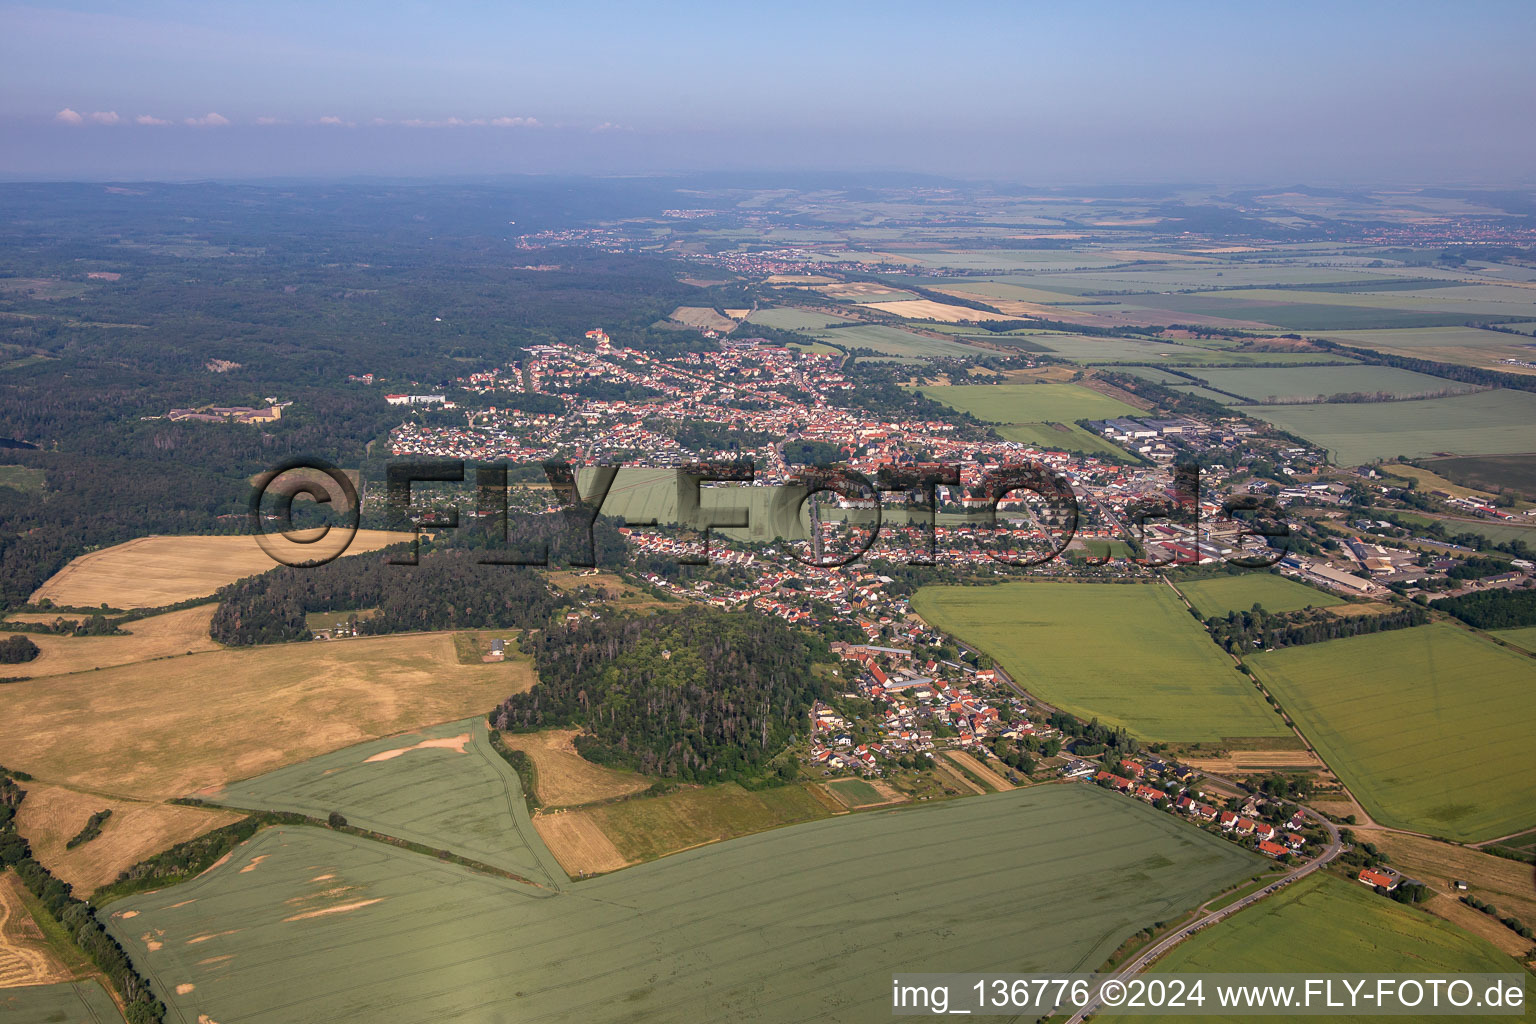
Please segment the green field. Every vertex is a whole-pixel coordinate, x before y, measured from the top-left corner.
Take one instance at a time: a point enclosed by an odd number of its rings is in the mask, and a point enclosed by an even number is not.
[[[829,811],[800,785],[777,786],[755,791],[746,790],[733,782],[705,787],[691,788],[659,796],[628,799],[592,808],[587,812],[628,861],[649,861],[680,850],[782,826],[826,817]]]
[[[747,319],[747,323],[756,323],[784,330],[818,330],[832,325],[850,322],[849,318],[818,312],[788,307],[773,307],[753,311]]]
[[[1090,455],[1100,455],[1123,462],[1132,461],[1133,457],[1123,449],[1100,436],[1092,433],[1074,424],[1042,422],[997,425],[997,432],[1005,439],[1052,450],[1078,452]]]
[[[1536,655],[1536,625],[1518,628],[1492,631],[1491,635]]]
[[[1498,363],[1499,359],[1512,358],[1530,361],[1536,356],[1536,339],[1471,327],[1428,327],[1406,330],[1321,331],[1321,336],[1342,344],[1395,354],[1472,366],[1479,366],[1513,372],[1516,368]]]
[[[1463,486],[1490,491],[1507,488],[1529,499],[1536,500],[1536,454],[1470,457],[1433,460],[1426,465],[1432,471]],[[1536,439],[1531,444],[1536,448]]]
[[[1290,731],[1184,608],[1173,590],[1162,584],[1074,584],[1051,582],[1012,582],[988,587],[926,586],[913,595],[912,606],[926,621],[997,658],[1018,684],[1043,700],[1082,717],[1125,728],[1145,740],[1183,742],[1286,735]]]
[[[1178,322],[1178,314],[1192,314],[1263,323],[1284,331],[1311,331],[1389,329],[1460,326],[1474,320],[1499,320],[1499,315],[1484,315],[1468,308],[1450,312],[1423,308],[1394,308],[1402,305],[1417,306],[1408,299],[1383,302],[1378,297],[1298,291],[1267,291],[1255,289],[1240,292],[1130,295],[1120,298],[1128,310],[1150,310],[1170,313],[1169,322]]]
[[[1234,576],[1224,576],[1192,581],[1175,580],[1176,584],[1204,619],[1234,611],[1249,611],[1256,602],[1272,613],[1288,612],[1311,607],[1325,607],[1343,604],[1343,599],[1287,578],[1267,572],[1257,570]]]
[[[833,791],[839,798],[852,807],[883,803],[888,799],[867,782],[860,779],[841,779],[827,783],[827,788]]]
[[[1347,366],[1266,367],[1252,368],[1197,369],[1189,371],[1216,389],[1246,398],[1255,403],[1354,393],[1386,393],[1402,399],[1445,391],[1462,392],[1476,390],[1472,385],[1387,366],[1356,364]]]
[[[992,423],[1013,424],[1049,422],[1072,423],[1080,419],[1103,419],[1136,414],[1138,410],[1116,399],[1074,384],[1057,382],[1040,382],[1027,384],[929,386],[920,389],[925,396]]]
[[[1232,973],[1369,973],[1426,975],[1461,973],[1522,973],[1519,965],[1496,948],[1421,910],[1409,908],[1379,896],[1362,885],[1319,873],[1293,884],[1261,902],[1199,932],[1176,947],[1152,969],[1155,974]],[[1168,1021],[1190,1018],[1103,1013],[1094,1017],[1099,1022]],[[1237,1021],[1255,1018],[1210,1015],[1197,1018],[1203,1021]],[[1381,1017],[1330,1015],[1327,1020],[1377,1020]],[[1462,1017],[1458,1020],[1506,1021],[1517,1018],[1493,1016]]]
[[[711,528],[736,540],[771,541],[780,537],[791,540],[806,539],[809,531],[807,513],[799,505],[802,490],[785,486],[714,487],[706,486],[700,489],[700,509],[718,513],[727,508],[746,508],[748,519],[746,528]],[[621,517],[632,523],[655,521],[663,527],[677,526],[679,508],[676,470],[661,468],[624,467],[620,469],[601,508],[603,515]],[[597,470],[584,468],[578,471],[578,486],[582,494],[589,494]]]
[[[813,336],[830,344],[845,348],[868,348],[885,355],[911,357],[938,356],[977,356],[982,351],[961,341],[926,337],[897,327],[874,324],[856,324],[849,326],[816,331]]]
[[[1240,411],[1268,421],[1330,450],[1333,461],[1341,465],[1355,465],[1402,455],[1413,457],[1437,454],[1509,454],[1531,451],[1532,424],[1536,422],[1536,393],[1508,390],[1496,390],[1442,398],[1380,403],[1271,406],[1256,405],[1235,407]]]
[[[1435,624],[1255,654],[1246,660],[1317,749],[1375,819],[1385,824],[1468,842],[1503,835],[1531,825],[1536,818],[1536,772],[1532,771],[1532,736],[1536,736],[1536,661],[1445,623]]]
[[[172,1024],[212,1021],[440,1022],[446,1020],[687,1022],[885,1019],[892,971],[1063,971],[1092,969],[1135,930],[1179,914],[1257,870],[1258,858],[1142,804],[1086,786],[1060,785],[828,819],[690,851],[583,882],[554,894],[349,835],[311,827],[268,828],[236,850],[229,862],[187,883],[113,904],[110,927],[171,1006]],[[150,952],[144,936],[163,944]]]
[[[41,492],[45,486],[46,475],[44,470],[36,468],[17,465],[0,465],[0,487],[6,487],[25,492]]]
[[[352,825],[436,849],[443,849],[547,885],[559,885],[566,877],[535,834],[515,771],[492,749],[484,719],[478,717],[349,747],[228,786],[211,801],[243,809],[292,811],[324,819],[332,811],[340,812]],[[451,746],[417,748],[382,760],[368,761],[370,757],[415,746],[423,742],[449,740],[469,734],[463,753]]]
[[[0,989],[0,1024],[121,1024],[124,1018],[101,982],[91,980],[76,982]]]

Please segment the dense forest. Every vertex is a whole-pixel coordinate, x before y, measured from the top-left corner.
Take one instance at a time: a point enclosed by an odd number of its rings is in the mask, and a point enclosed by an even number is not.
[[[546,630],[531,640],[540,680],[530,691],[508,698],[489,715],[493,728],[526,732],[551,727],[585,726],[586,734],[576,739],[577,750],[588,760],[687,781],[741,780],[764,776],[769,760],[809,727],[805,715],[814,700],[830,697],[834,687],[812,672],[812,641],[780,621],[750,612],[729,613],[693,607],[673,613],[640,618],[585,620],[574,628]]]
[[[486,562],[490,559],[535,551],[547,542],[557,563],[571,546],[563,515],[516,518],[516,544],[514,549],[439,545],[423,539],[417,565],[392,565],[390,561],[410,558],[409,544],[342,558],[316,568],[277,568],[222,588],[209,632],[218,642],[239,645],[307,640],[313,635],[303,618],[313,611],[352,611],[376,607],[378,614],[358,622],[359,633],[369,636],[427,629],[481,629],[541,626],[570,600],[553,592],[541,569]],[[593,530],[600,563],[611,563],[623,544],[609,520],[599,520]]]
[[[1421,625],[1429,621],[1429,614],[1420,606],[1412,605],[1374,614],[1338,615],[1327,609],[1313,608],[1283,613],[1271,613],[1256,604],[1250,611],[1231,611],[1226,617],[1212,616],[1204,621],[1214,640],[1230,653],[1240,656],[1245,651],[1254,647],[1269,649],[1303,645],[1334,639]]]
[[[1536,625],[1536,590],[1493,589],[1454,597],[1442,598],[1431,602],[1432,607],[1449,613],[1477,628],[1484,629],[1504,629]]]

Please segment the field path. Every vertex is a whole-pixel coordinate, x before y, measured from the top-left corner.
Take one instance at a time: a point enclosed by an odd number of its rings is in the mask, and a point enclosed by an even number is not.
[[[44,947],[42,934],[26,909],[16,888],[21,882],[14,873],[7,871],[0,879],[0,988],[38,985],[70,980],[72,974]]]

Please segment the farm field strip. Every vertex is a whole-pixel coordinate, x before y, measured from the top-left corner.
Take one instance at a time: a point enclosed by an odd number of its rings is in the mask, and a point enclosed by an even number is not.
[[[1536,703],[1528,699],[1536,677],[1536,661],[1451,625],[1436,623],[1413,628],[1359,636],[1252,655],[1247,661],[1329,765],[1377,822],[1467,842],[1497,837],[1530,825],[1536,803],[1536,775],[1530,771],[1530,737],[1536,734]]]
[[[1276,574],[1259,571],[1250,571],[1238,576],[1224,576],[1195,580],[1173,579],[1175,584],[1203,618],[1223,615],[1232,611],[1249,611],[1256,602],[1272,613],[1296,611],[1309,607],[1330,607],[1345,604],[1344,599]]]
[[[1201,368],[1188,371],[1215,389],[1244,397],[1255,403],[1264,404],[1274,399],[1307,398],[1354,393],[1389,393],[1399,398],[1408,398],[1446,391],[1467,392],[1478,390],[1476,386],[1393,367],[1356,364],[1348,366],[1259,367],[1248,369],[1224,368]]]
[[[252,810],[288,811],[322,819],[339,811],[351,825],[432,848],[443,849],[556,888],[564,876],[533,830],[517,773],[492,747],[484,718],[471,718],[352,746],[224,787],[209,798],[216,803]]]
[[[335,1021],[481,1019],[515,1004],[518,1018],[648,1022],[807,1019],[830,1011],[842,1020],[887,1013],[891,970],[1084,970],[1094,966],[1127,936],[1152,920],[1168,919],[1255,871],[1257,858],[1145,806],[1081,786],[1046,786],[994,796],[847,815],[692,851],[577,884],[566,893],[548,894],[326,829],[267,829],[239,848],[229,862],[197,879],[157,893],[135,894],[114,904],[109,926],[168,996],[175,1020],[282,1021],[294,1016]],[[954,911],[980,885],[990,896]],[[870,871],[871,850],[881,850],[882,869]],[[1000,874],[1030,883],[998,886]]]
[[[920,389],[925,396],[992,423],[1016,424],[1046,422],[1072,423],[1080,419],[1100,419],[1135,414],[1138,410],[1114,398],[1074,384],[1055,382],[1042,382],[1029,384],[967,385],[928,386]]]
[[[52,1024],[122,1024],[123,1017],[101,981],[92,979],[83,981],[0,989],[0,1024],[38,1024],[43,1021]]]
[[[1030,582],[1020,581],[985,587],[925,586],[913,596],[912,607],[926,621],[999,660],[1019,684],[1043,700],[1085,718],[1098,717],[1104,724],[1124,727],[1142,739],[1179,742],[1216,740],[1226,737],[1282,736],[1290,733],[1281,720],[1219,650],[1170,589],[1163,585]]]
[[[60,675],[183,655],[222,650],[222,646],[209,637],[209,624],[217,606],[209,604],[148,617],[125,624],[126,636],[83,637],[33,634],[28,636],[40,649],[34,661],[4,668],[7,675],[25,677]]]

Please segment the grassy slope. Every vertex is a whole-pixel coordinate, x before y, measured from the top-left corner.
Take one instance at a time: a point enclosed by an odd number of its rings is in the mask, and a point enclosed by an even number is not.
[[[1247,660],[1373,817],[1386,824],[1467,841],[1495,837],[1529,825],[1536,814],[1536,774],[1531,771],[1531,736],[1536,735],[1536,702],[1531,699],[1536,667],[1531,659],[1444,623],[1344,639],[1256,655]]]
[[[914,596],[913,606],[927,621],[996,657],[1020,684],[1042,699],[1080,715],[1123,727],[1148,740],[1198,741],[1286,734],[1285,726],[1185,610],[1173,591],[1163,585],[1014,582],[991,587],[924,587]]]
[[[1328,607],[1344,603],[1341,598],[1280,576],[1256,571],[1237,576],[1226,576],[1194,581],[1176,581],[1179,588],[1202,616],[1223,615],[1230,611],[1248,611],[1256,602],[1272,613],[1288,612],[1309,607]]]

